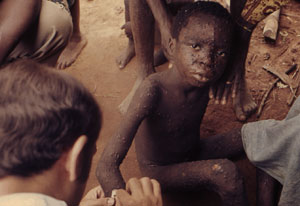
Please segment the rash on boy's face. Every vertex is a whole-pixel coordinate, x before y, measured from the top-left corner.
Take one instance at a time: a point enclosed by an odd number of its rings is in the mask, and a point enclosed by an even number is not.
[[[232,35],[233,34],[231,28],[226,25],[226,22],[213,16],[204,14],[199,14],[195,17],[193,16],[189,18],[187,25],[181,29],[180,33],[177,40],[174,55],[174,62],[177,68],[183,76],[191,85],[199,87],[206,86],[215,81],[223,74],[228,62],[230,51]]]

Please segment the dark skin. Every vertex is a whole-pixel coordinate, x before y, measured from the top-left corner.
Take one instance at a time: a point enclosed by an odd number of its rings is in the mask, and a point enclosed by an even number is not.
[[[116,62],[119,68],[121,69],[125,68],[125,67],[135,55],[134,41],[133,38],[131,28],[129,10],[129,0],[124,0],[125,10],[125,23],[121,28],[122,30],[123,28],[128,39],[128,41],[127,46],[125,50],[121,52],[121,55],[116,58]],[[155,67],[161,65],[167,61],[167,60],[161,48],[158,51],[154,53],[154,65]]]
[[[0,3],[0,62],[0,66],[8,55],[14,48],[23,36],[30,28],[34,23],[37,23],[38,17],[40,11],[41,5],[41,0],[30,0],[26,1],[22,0],[13,0],[15,1],[7,0],[1,0]],[[16,18],[16,14],[18,14],[18,18]]]
[[[41,8],[41,0],[0,0],[0,65],[2,65],[5,59],[13,50],[21,40],[23,38],[27,35],[31,36],[31,32],[34,31],[34,27],[38,24],[39,16]],[[79,16],[79,0],[76,0],[74,6],[70,8],[73,24],[73,32],[69,42],[66,47],[63,51],[57,51],[54,59],[50,58],[42,62],[52,66],[56,65],[58,69],[63,69],[69,66],[74,62],[81,51],[85,46],[87,42],[84,36],[80,33]]]
[[[197,191],[201,188],[206,188],[219,194],[225,205],[248,205],[245,195],[242,178],[234,164],[225,158],[232,158],[243,154],[243,148],[240,136],[233,133],[227,136],[220,135],[210,138],[200,139],[199,128],[209,100],[209,86],[221,76],[228,62],[230,50],[232,32],[226,26],[226,22],[209,15],[202,14],[196,17],[190,17],[188,25],[181,30],[178,39],[172,39],[169,44],[173,65],[172,69],[151,75],[140,85],[126,114],[119,128],[106,147],[99,162],[97,170],[97,177],[107,196],[113,189],[126,187],[120,171],[119,167],[126,155],[135,137],[137,158],[141,169],[144,174],[152,178],[156,177],[161,184],[163,191],[172,191],[176,190],[183,191]],[[230,148],[222,146],[231,144]]]
[[[130,35],[128,46],[124,53],[116,59],[120,68],[124,67],[136,53],[140,70],[135,84],[132,90],[119,107],[121,113],[125,113],[133,95],[141,81],[143,79],[154,71],[153,67],[165,62],[164,55],[169,59],[168,43],[171,38],[170,32],[172,21],[172,16],[185,4],[193,2],[192,0],[133,0],[129,5],[125,6],[125,32]],[[230,91],[234,102],[234,107],[237,119],[243,121],[254,111],[256,110],[257,105],[253,100],[246,85],[244,70],[251,34],[251,32],[245,30],[241,28],[237,28],[235,45],[236,45],[234,58],[231,61],[230,69],[218,83],[212,86],[210,93],[210,98],[215,100],[215,104],[226,104]],[[162,47],[164,54],[160,51],[153,57],[153,35],[154,29],[153,22],[154,18],[161,33]],[[231,13],[235,18],[239,18],[246,0],[239,1],[231,1]],[[131,38],[132,33],[135,40]],[[146,39],[145,34],[149,34]],[[127,15],[129,11],[131,15]]]
[[[56,64],[56,68],[59,69],[64,69],[72,65],[80,54],[83,49],[86,45],[87,44],[87,40],[85,36],[81,33],[80,28],[80,0],[76,0],[74,4],[70,9],[73,25],[73,32],[68,43],[66,47],[62,52],[57,60]]]

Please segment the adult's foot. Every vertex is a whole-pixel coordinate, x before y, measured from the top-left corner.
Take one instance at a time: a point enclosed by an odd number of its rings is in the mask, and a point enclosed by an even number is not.
[[[59,57],[57,61],[56,68],[59,69],[64,69],[74,63],[77,58],[83,49],[86,45],[87,44],[87,40],[83,35],[79,34],[73,34],[68,44]]]
[[[128,38],[130,39],[128,39],[128,44],[126,49],[124,50],[120,56],[116,58],[116,62],[120,70],[121,69],[125,68],[125,67],[135,55],[135,51],[133,39]]]
[[[248,88],[247,88],[246,84],[242,83],[241,84],[237,92],[237,96],[235,97],[233,102],[234,104],[234,108],[236,116],[239,121],[244,121],[257,109],[257,105],[253,99]]]

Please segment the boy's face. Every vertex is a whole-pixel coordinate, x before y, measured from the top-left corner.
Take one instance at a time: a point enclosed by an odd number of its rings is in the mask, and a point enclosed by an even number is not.
[[[210,15],[200,14],[196,17],[190,17],[186,26],[182,28],[175,45],[176,45],[174,52],[174,63],[185,80],[193,86],[201,87],[206,86],[212,82],[216,81],[223,73],[227,64],[229,57],[232,32],[225,23],[226,22]]]

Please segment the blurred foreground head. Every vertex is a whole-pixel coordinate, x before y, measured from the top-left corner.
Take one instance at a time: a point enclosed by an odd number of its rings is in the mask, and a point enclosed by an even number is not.
[[[19,60],[0,69],[0,180],[0,191],[1,189],[1,181],[5,181],[8,177],[17,178],[24,181],[36,177],[41,177],[46,176],[53,171],[66,179],[57,185],[57,190],[67,189],[68,185],[73,185],[73,189],[70,189],[68,194],[61,193],[61,199],[67,201],[71,205],[81,198],[82,189],[85,185],[90,168],[92,157],[95,151],[95,143],[98,137],[101,125],[101,113],[98,104],[87,89],[79,82],[69,75],[60,71],[57,71],[29,60]],[[30,187],[23,187],[20,192],[26,192]],[[70,195],[76,195],[79,197],[74,198]],[[44,186],[52,183],[46,182]],[[74,200],[68,201],[68,198]],[[80,189],[76,185],[80,185]]]

